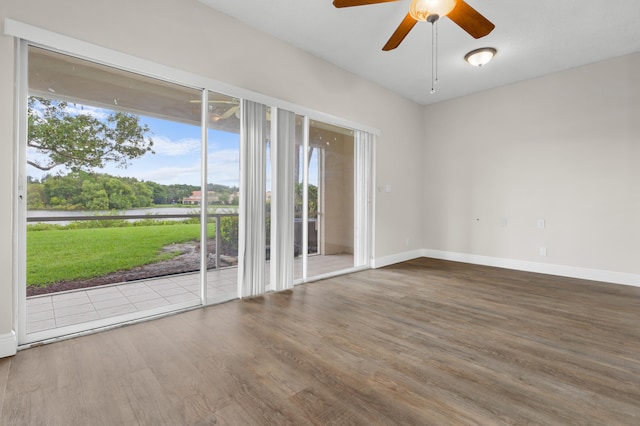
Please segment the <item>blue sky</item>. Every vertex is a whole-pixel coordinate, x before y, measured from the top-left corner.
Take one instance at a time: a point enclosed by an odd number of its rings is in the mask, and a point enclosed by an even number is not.
[[[201,142],[200,127],[146,117],[142,117],[141,121],[148,125],[153,133],[154,148],[155,154],[148,154],[134,161],[132,166],[123,171],[130,175],[142,180],[148,180],[163,184],[184,184],[199,185],[200,181],[201,159]],[[230,186],[239,186],[239,154],[240,138],[239,134],[210,130],[208,137],[208,182]]]
[[[148,153],[139,158],[132,160],[130,165],[125,169],[110,165],[93,171],[100,173],[107,173],[111,175],[134,177],[140,180],[151,181],[166,185],[173,184],[182,184],[199,185],[201,165],[201,140],[200,127],[145,116],[141,116],[139,120],[150,128],[155,154]],[[208,137],[208,182],[230,186],[239,186],[239,134],[210,130]],[[109,111],[85,106],[77,109],[77,113],[88,113],[99,118],[108,115]],[[40,180],[46,173],[28,165],[26,174]],[[57,167],[48,173],[52,174],[68,172],[64,167]],[[38,158],[38,154],[28,149],[28,158]]]
[[[152,181],[163,185],[178,184],[200,185],[201,157],[201,140],[200,127],[151,117],[141,116],[139,120],[150,128],[155,154],[148,153],[139,158],[132,160],[130,165],[125,169],[110,164],[102,169],[94,169],[98,173],[105,173],[116,176],[134,177],[144,181]],[[239,187],[239,160],[240,134],[210,130],[208,137],[208,183]],[[72,114],[87,114],[100,118],[106,118],[110,111],[98,108],[76,105],[68,105],[68,111]],[[68,173],[64,167],[57,167],[46,173],[27,164],[27,175],[40,180],[45,174]],[[310,183],[317,185],[317,152],[314,152],[314,157],[310,165]],[[39,155],[29,148],[26,156],[37,159]],[[267,168],[267,190],[270,190],[270,170]]]

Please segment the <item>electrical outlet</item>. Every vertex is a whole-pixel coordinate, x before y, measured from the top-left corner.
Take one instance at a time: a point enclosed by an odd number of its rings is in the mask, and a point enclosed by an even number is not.
[[[538,219],[537,222],[537,228],[540,229],[544,229],[545,227],[545,220],[543,219]]]
[[[544,257],[547,256],[547,248],[545,247],[540,247],[539,250],[539,255]]]

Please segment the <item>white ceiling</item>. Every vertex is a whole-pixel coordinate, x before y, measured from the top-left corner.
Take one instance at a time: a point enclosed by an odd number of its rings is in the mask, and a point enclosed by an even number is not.
[[[439,22],[438,51],[439,83],[435,94],[430,94],[431,82],[431,25],[419,22],[400,46],[391,52],[382,52],[382,47],[408,12],[410,0],[338,9],[332,5],[332,0],[198,0],[203,3],[238,20],[387,88],[422,105],[428,104],[614,57],[640,51],[640,0],[548,0],[526,1],[504,0],[466,0],[469,4],[495,24],[496,28],[486,37],[475,40],[446,17]],[[482,68],[473,67],[462,60],[466,52],[480,47],[494,47],[499,51],[493,61]]]

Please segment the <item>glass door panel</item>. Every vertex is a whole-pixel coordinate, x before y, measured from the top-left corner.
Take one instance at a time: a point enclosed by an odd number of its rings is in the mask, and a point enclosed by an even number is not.
[[[294,280],[302,280],[304,277],[304,263],[306,260],[306,256],[304,256],[305,246],[304,222],[306,216],[304,212],[307,206],[305,194],[306,190],[304,177],[305,173],[305,119],[301,116],[296,116],[295,130],[294,161],[294,260]]]
[[[207,141],[207,201],[208,223],[207,227],[208,243],[206,248],[207,262],[207,303],[215,303],[237,298],[238,231],[238,207],[240,196],[240,99],[209,91],[208,96],[207,124],[208,128]]]
[[[265,121],[266,125],[264,144],[265,148],[265,189],[265,236],[265,256],[266,262],[264,272],[265,289],[270,291],[271,272],[270,268],[271,252],[271,222],[272,218],[271,213],[271,199],[272,193],[271,180],[272,176],[271,165],[271,147],[272,125],[271,114],[271,107],[266,107]]]
[[[311,121],[309,129],[309,145],[305,160],[309,163],[308,208],[309,219],[308,266],[308,278],[354,267],[354,172],[355,148],[353,130],[317,121]]]
[[[28,131],[23,168],[27,186],[25,288],[21,290],[26,299],[23,319],[27,334],[38,333],[41,338],[108,324],[116,319],[131,319],[199,304],[200,234],[200,205],[195,201],[201,182],[200,158],[201,154],[200,106],[193,102],[201,97],[200,91],[38,48],[28,47]]]

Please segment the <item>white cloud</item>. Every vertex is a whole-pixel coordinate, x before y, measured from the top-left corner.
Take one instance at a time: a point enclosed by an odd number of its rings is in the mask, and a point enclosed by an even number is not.
[[[166,185],[173,184],[197,184],[200,180],[200,168],[198,164],[194,166],[186,167],[163,167],[151,170],[140,172],[136,174],[137,178],[147,181],[152,181],[157,183]]]
[[[152,136],[153,144],[153,149],[158,155],[173,156],[180,156],[199,152],[201,148],[201,142],[197,139],[190,139],[190,138],[173,141],[164,136]]]
[[[215,151],[208,156],[208,182],[230,186],[239,186],[240,161],[238,150],[223,150],[219,151]]]

